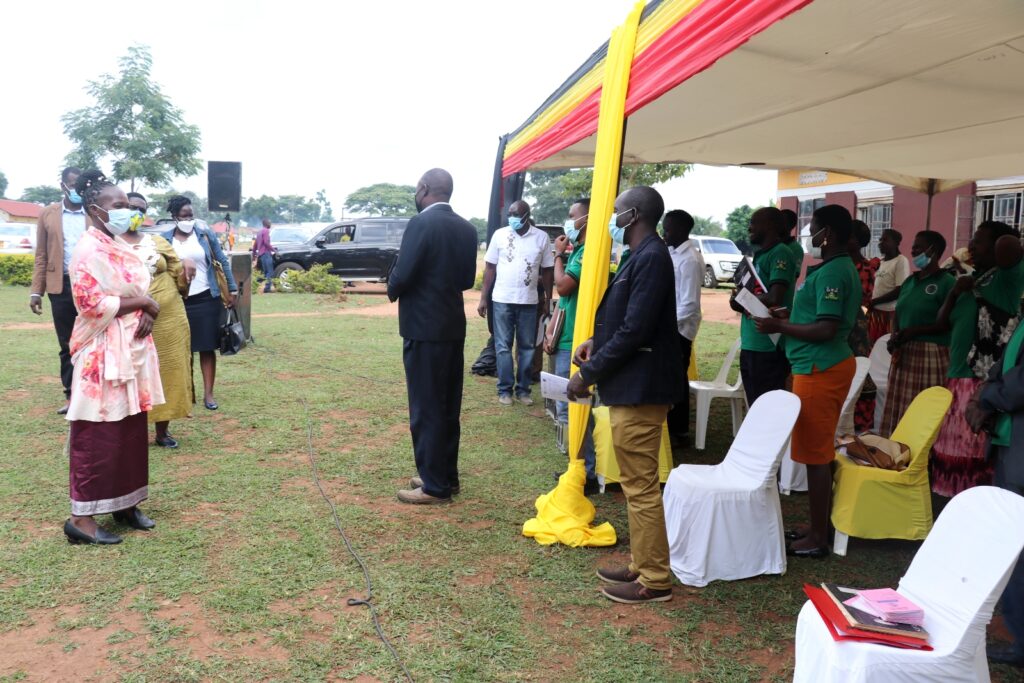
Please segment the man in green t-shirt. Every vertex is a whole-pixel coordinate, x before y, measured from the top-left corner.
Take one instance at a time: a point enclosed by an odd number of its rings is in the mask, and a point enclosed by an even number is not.
[[[793,301],[798,266],[795,262],[792,250],[781,241],[783,218],[780,210],[772,206],[757,210],[751,217],[748,229],[751,243],[756,250],[753,260],[755,271],[767,290],[759,298],[770,309],[781,307],[790,308]],[[753,320],[735,300],[735,292],[730,302],[732,309],[743,313],[740,332],[741,336],[740,371],[748,405],[752,405],[759,396],[772,390],[785,389],[790,367],[781,345],[781,336],[776,344],[769,335],[758,332]]]
[[[590,201],[588,197],[575,202],[569,209],[569,216],[564,225],[565,234],[555,239],[554,287],[559,297],[558,307],[564,311],[564,325],[559,339],[551,342],[555,347],[555,373],[568,379],[571,367],[573,335],[578,297],[578,288],[582,273],[583,258]],[[600,489],[596,478],[596,461],[593,437],[593,418],[591,414],[587,427],[581,452],[585,465],[587,478],[584,490],[585,496],[595,493]],[[557,402],[556,415],[561,431],[565,434],[568,421],[568,403]]]

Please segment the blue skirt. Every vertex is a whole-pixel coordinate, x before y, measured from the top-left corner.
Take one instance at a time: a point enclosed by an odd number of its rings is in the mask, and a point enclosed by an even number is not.
[[[186,313],[191,330],[191,352],[215,351],[219,349],[220,332],[225,318],[225,309],[220,297],[213,297],[209,289],[195,295],[190,296],[185,299],[185,305]]]

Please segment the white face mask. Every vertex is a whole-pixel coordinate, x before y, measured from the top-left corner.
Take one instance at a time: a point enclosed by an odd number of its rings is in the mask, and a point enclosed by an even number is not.
[[[822,258],[822,251],[820,246],[814,246],[813,241],[816,236],[828,228],[823,228],[811,236],[811,246],[809,251],[809,255],[814,259],[819,260]]]
[[[176,225],[178,230],[185,234],[189,234],[193,232],[195,221],[193,220],[188,220],[186,221],[179,221]]]

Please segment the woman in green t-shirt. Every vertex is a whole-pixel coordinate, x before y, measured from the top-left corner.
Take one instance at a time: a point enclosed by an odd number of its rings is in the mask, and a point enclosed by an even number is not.
[[[902,283],[895,311],[894,330],[888,343],[892,357],[888,378],[888,388],[880,429],[882,436],[889,437],[913,399],[922,391],[931,386],[944,386],[949,365],[949,337],[948,326],[938,320],[938,313],[955,282],[955,277],[940,269],[940,261],[947,243],[939,232],[927,230],[916,233],[911,252],[913,264],[917,271]]]
[[[992,467],[986,456],[986,435],[972,433],[966,419],[966,408],[996,360],[1002,357],[1008,339],[1018,324],[1024,284],[1024,267],[1020,240],[1009,226],[1002,222],[987,221],[978,226],[968,248],[975,268],[974,274],[959,277],[939,313],[939,320],[951,325],[950,362],[946,386],[953,394],[952,405],[943,422],[930,459],[930,477],[932,492],[951,497],[971,487],[992,484]]]
[[[853,224],[849,212],[840,205],[827,205],[814,212],[810,227],[814,251],[820,251],[821,263],[808,267],[805,281],[796,293],[788,320],[785,313],[773,311],[773,318],[755,318],[757,330],[765,334],[780,333],[784,335],[784,348],[793,372],[792,392],[800,398],[801,408],[791,438],[791,458],[808,466],[809,527],[788,534],[793,541],[786,551],[793,556],[819,558],[828,555],[828,531],[832,484],[831,464],[835,457],[834,439],[843,403],[853,379],[855,364],[847,339],[861,304],[862,294],[859,275],[847,251]]]

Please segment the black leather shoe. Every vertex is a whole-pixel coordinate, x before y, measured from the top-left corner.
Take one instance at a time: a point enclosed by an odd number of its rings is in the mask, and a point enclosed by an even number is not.
[[[801,531],[793,530],[786,530],[784,536],[787,541],[793,541],[798,540],[805,537],[806,533]]]
[[[149,530],[155,527],[155,523],[137,508],[130,508],[132,509],[114,512],[112,516],[118,522],[139,530]]]
[[[95,536],[90,536],[76,527],[69,518],[65,523],[64,528],[64,532],[70,544],[117,544],[121,543],[123,539],[117,535],[106,531],[98,526]]]
[[[600,484],[596,478],[592,479],[588,478],[585,483],[583,492],[585,496],[589,496],[594,495],[600,493]]]
[[[791,546],[787,546],[786,553],[788,556],[804,558],[818,559],[822,559],[826,557],[830,554],[830,549],[827,547],[821,547],[805,549],[795,549]]]
[[[204,405],[206,409],[211,410],[217,410],[219,407],[217,403],[213,401],[204,401]]]
[[[1024,667],[1024,653],[1013,647],[989,647],[987,650],[987,658],[992,662],[1018,667]]]
[[[173,437],[169,436],[163,437],[157,437],[155,440],[155,444],[162,447],[167,448],[174,449],[178,448],[178,443]]]

